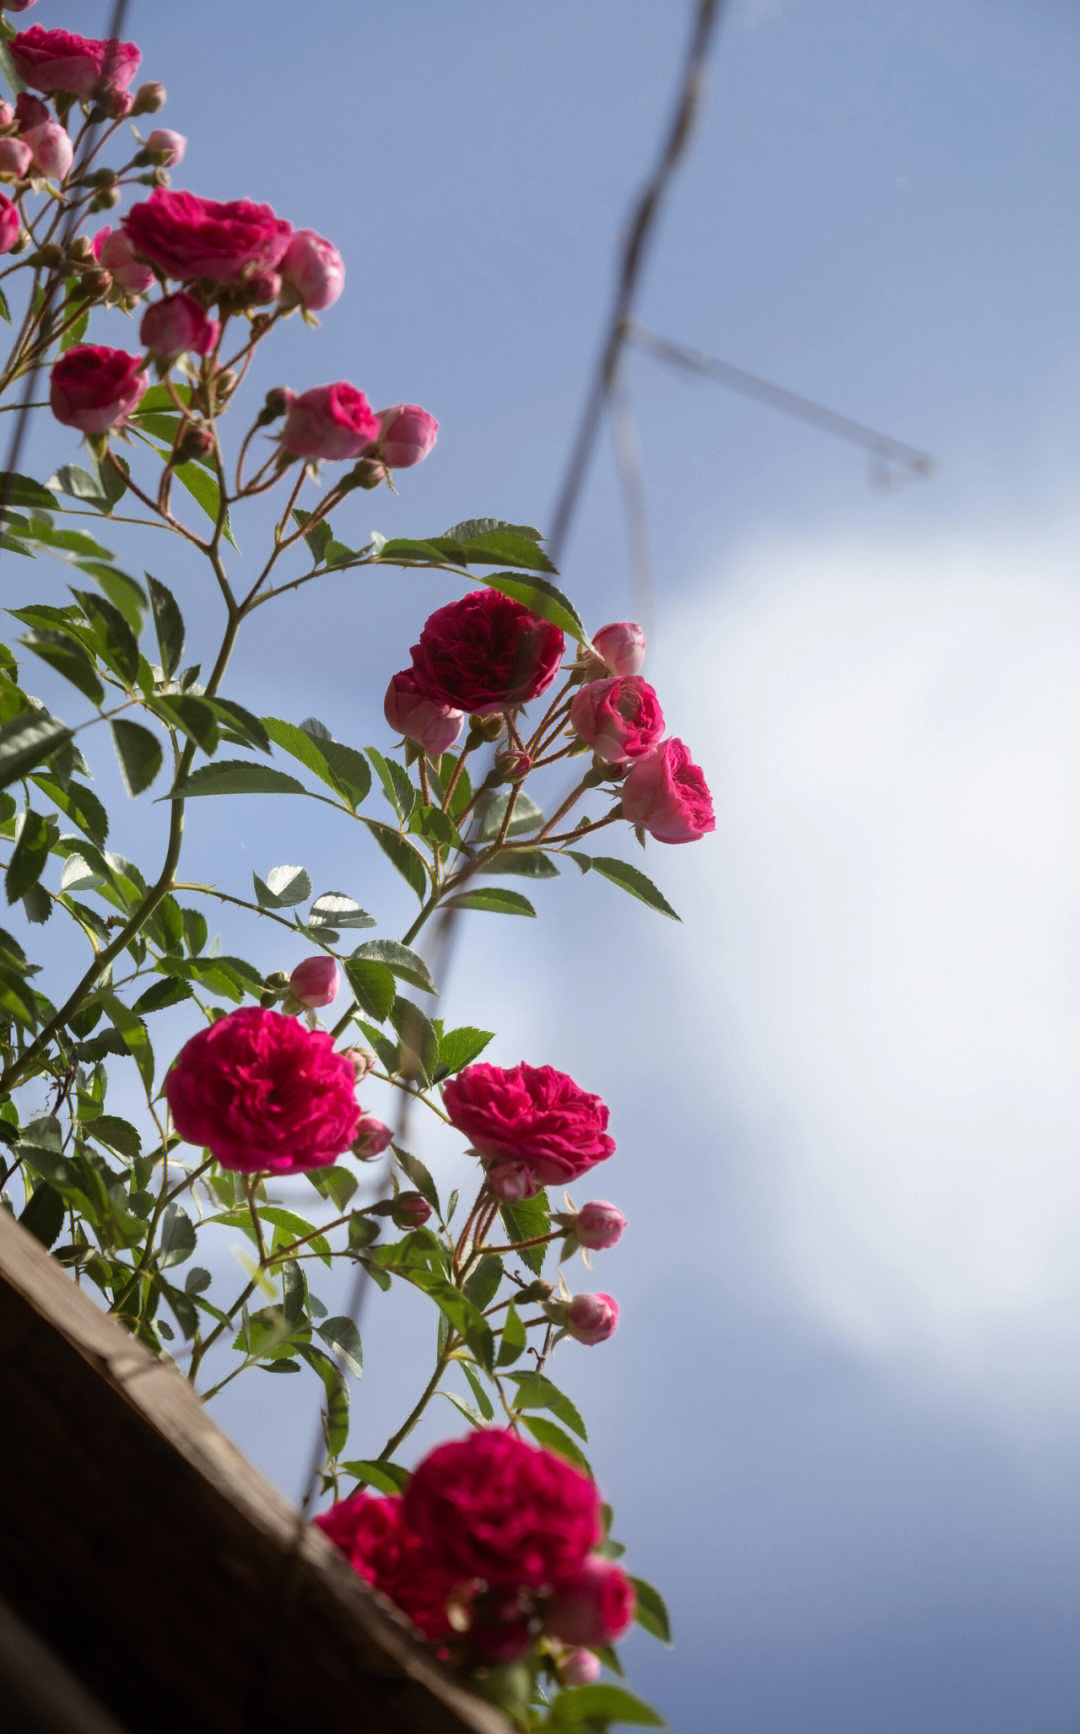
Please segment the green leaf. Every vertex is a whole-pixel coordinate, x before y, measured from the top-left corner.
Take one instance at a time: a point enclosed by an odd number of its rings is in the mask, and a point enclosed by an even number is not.
[[[100,705],[104,698],[104,689],[94,669],[91,658],[77,641],[60,632],[40,630],[22,637],[20,642],[78,688],[93,704]]]
[[[102,1114],[95,1119],[89,1129],[90,1135],[96,1140],[126,1158],[133,1160],[141,1154],[141,1143],[138,1131],[126,1120],[112,1115]]]
[[[481,580],[486,586],[512,598],[560,629],[576,641],[583,643],[587,641],[585,630],[576,610],[566,596],[548,581],[540,577],[511,572],[501,572],[485,577]]]
[[[358,1379],[362,1373],[362,1352],[360,1336],[354,1321],[346,1316],[337,1316],[325,1320],[316,1327],[317,1334],[326,1342],[342,1365]]]
[[[73,781],[64,788],[43,774],[33,776],[34,783],[71,821],[77,825],[98,848],[103,848],[108,834],[108,817],[104,807],[96,795],[82,785]]]
[[[328,732],[324,736],[313,732],[311,718],[302,728],[270,715],[261,719],[270,740],[299,761],[353,808],[361,804],[370,788],[371,774],[362,753],[333,741]]]
[[[507,1309],[502,1328],[496,1360],[496,1367],[502,1367],[510,1364],[519,1357],[526,1347],[526,1332],[515,1307],[511,1304]]]
[[[87,562],[83,569],[95,578],[107,597],[119,611],[136,637],[142,630],[144,612],[147,605],[147,599],[140,585],[127,574],[111,566],[94,561]],[[112,556],[95,544],[98,553],[111,560]]]
[[[187,946],[192,956],[199,956],[206,946],[208,935],[208,927],[206,919],[202,912],[192,908],[184,907],[181,912]]]
[[[485,1255],[480,1260],[464,1285],[464,1294],[481,1313],[489,1306],[498,1290],[502,1279],[503,1269],[501,1258],[494,1255]]]
[[[666,1603],[658,1590],[648,1582],[639,1578],[631,1577],[637,1599],[635,1620],[646,1630],[670,1647],[672,1643],[670,1620]]]
[[[135,797],[153,782],[163,762],[163,752],[160,740],[146,728],[123,718],[115,718],[109,724],[124,780],[130,796]]]
[[[134,1059],[147,1091],[152,1091],[155,1065],[153,1054],[146,1025],[140,1017],[113,994],[99,989],[96,996],[110,1021],[121,1037],[127,1050]]]
[[[282,865],[270,870],[265,883],[254,873],[253,878],[256,900],[261,908],[276,909],[293,906],[306,900],[311,894],[311,881],[306,869],[297,865]]]
[[[659,912],[677,921],[681,919],[645,874],[638,869],[616,858],[592,857],[568,849],[566,853],[585,872],[591,870],[614,883]]]
[[[396,1162],[416,1189],[437,1214],[441,1214],[437,1190],[432,1176],[424,1164],[417,1158],[395,1144],[391,1147]]]
[[[333,533],[329,524],[324,519],[315,524],[310,532],[304,530],[304,538],[317,564],[322,560],[327,546],[333,538]],[[292,513],[294,521],[303,531],[312,514],[297,508]]]
[[[349,1424],[349,1392],[347,1383],[341,1369],[324,1351],[313,1346],[304,1345],[298,1351],[302,1359],[315,1370],[324,1384],[327,1400],[323,1415],[323,1428],[327,1449],[331,1458],[336,1458],[346,1443]]]
[[[582,1439],[587,1442],[588,1436],[584,1421],[572,1401],[543,1374],[531,1371],[513,1375],[517,1388],[514,1407],[521,1409],[547,1409]]]
[[[509,1241],[518,1242],[546,1234],[550,1228],[550,1216],[546,1194],[542,1189],[531,1198],[503,1206],[500,1213]],[[525,1264],[537,1274],[541,1271],[547,1249],[546,1245],[524,1248],[519,1255]]]
[[[528,529],[492,520],[470,520],[457,525],[445,532],[445,538],[458,544],[464,551],[458,557],[459,563],[515,566],[553,574],[558,570],[538,545],[540,538]]]
[[[512,817],[506,835],[512,836],[533,830],[543,819],[542,811],[523,790],[518,789]],[[498,834],[506,807],[512,791],[505,790],[498,792],[485,808],[483,821],[478,832],[478,841],[483,842],[493,842]]]
[[[450,1403],[474,1429],[483,1426],[483,1416],[478,1409],[474,1408],[455,1392],[445,1389],[440,1389],[435,1394],[440,1398]],[[445,1326],[440,1335],[440,1349],[443,1343],[445,1331]]]
[[[535,917],[536,911],[530,902],[522,895],[509,889],[500,887],[483,887],[455,895],[445,900],[443,907],[483,910],[522,916]]]
[[[587,1724],[590,1728],[612,1722],[663,1729],[667,1724],[655,1710],[622,1687],[603,1683],[598,1683],[560,1691],[553,1700],[548,1716],[541,1726],[555,1730]]]
[[[501,852],[484,863],[478,870],[485,875],[509,875],[533,878],[548,878],[559,876],[560,869],[552,857],[538,850],[515,850]]]
[[[0,726],[0,790],[26,775],[37,764],[51,756],[63,744],[71,740],[71,730],[44,711],[35,709],[23,712]]]
[[[377,772],[387,800],[393,809],[400,823],[407,823],[419,795],[405,769],[394,760],[388,759],[375,748],[370,746],[366,748],[367,757]]]
[[[277,793],[308,795],[309,791],[296,779],[269,766],[248,760],[228,759],[201,766],[171,789],[169,799],[184,799],[202,796]]]
[[[466,543],[477,537],[500,531],[506,531],[538,543],[544,539],[542,532],[534,527],[516,524],[493,518],[482,518],[463,521],[448,528],[443,534],[446,537]]]
[[[457,1029],[443,1032],[439,1042],[439,1060],[433,1081],[439,1082],[470,1064],[488,1045],[495,1033],[468,1026],[463,1026]]]
[[[386,966],[373,960],[353,957],[344,960],[344,969],[352,991],[360,1007],[370,1016],[381,1022],[388,1017],[396,999],[397,991],[393,974]]]
[[[329,892],[320,895],[311,906],[306,925],[309,931],[331,930],[335,932],[344,928],[361,929],[375,925],[375,918],[365,911],[352,899],[340,893]]]
[[[194,1252],[196,1244],[195,1228],[190,1219],[178,1205],[171,1203],[166,1207],[162,1217],[159,1238],[159,1264],[164,1268],[183,1262]]]
[[[158,694],[147,700],[150,708],[170,726],[179,730],[209,755],[215,753],[219,739],[218,721],[213,708],[202,697],[192,694],[179,693],[167,695]]]
[[[5,891],[8,902],[14,902],[36,883],[45,867],[51,844],[56,840],[56,826],[47,819],[28,808],[23,814],[18,837],[5,873]]]
[[[376,940],[361,944],[353,953],[353,957],[368,959],[382,963],[397,976],[426,992],[435,993],[435,987],[426,963],[419,955],[396,941]]]
[[[130,688],[136,682],[140,664],[140,654],[136,637],[123,613],[109,600],[92,592],[73,588],[72,592],[93,627],[102,659]]]
[[[0,471],[0,504],[5,508],[26,508],[48,512],[56,508],[55,496],[38,481],[14,472]]]
[[[398,997],[389,1013],[390,1019],[399,1036],[400,1044],[399,1062],[396,1070],[403,1076],[417,1075],[422,1082],[430,1085],[432,1074],[438,1064],[439,1050],[438,1037],[431,1023],[419,1007],[409,1000]]]
[[[520,1417],[521,1423],[539,1443],[571,1462],[591,1476],[592,1471],[588,1461],[574,1440],[558,1426],[543,1417],[524,1412]]]
[[[404,1269],[400,1273],[427,1293],[446,1318],[451,1327],[462,1337],[478,1362],[486,1370],[491,1370],[493,1364],[494,1346],[490,1327],[488,1323],[462,1292],[445,1279],[425,1268]]]
[[[270,740],[259,718],[237,702],[220,696],[202,698],[202,702],[208,705],[228,732],[236,738],[235,744],[252,746],[257,750],[268,753],[271,749]]]
[[[401,834],[390,827],[377,821],[365,819],[364,823],[387,858],[409,885],[422,904],[425,900],[428,888],[428,877],[423,859],[415,848]]]
[[[307,1170],[306,1177],[319,1195],[330,1201],[339,1212],[343,1212],[358,1188],[358,1179],[351,1171],[343,1167],[331,1166],[331,1167]]]
[[[66,1211],[64,1198],[45,1181],[41,1181],[35,1187],[19,1218],[20,1224],[46,1248],[51,1248],[62,1230]]]
[[[216,477],[205,468],[192,460],[174,466],[173,473],[195,500],[216,527],[221,507],[221,497]],[[237,547],[231,528],[229,516],[227,510],[224,517],[223,531],[224,537],[233,547]],[[157,448],[160,456],[167,458],[169,454],[168,450]]]
[[[155,627],[161,658],[162,671],[167,678],[172,676],[179,663],[185,640],[185,628],[180,610],[170,590],[147,571],[146,575]]]
[[[340,1471],[355,1478],[359,1484],[376,1488],[379,1492],[392,1495],[401,1492],[408,1483],[411,1474],[404,1467],[389,1462],[369,1460],[348,1460],[338,1465]]]

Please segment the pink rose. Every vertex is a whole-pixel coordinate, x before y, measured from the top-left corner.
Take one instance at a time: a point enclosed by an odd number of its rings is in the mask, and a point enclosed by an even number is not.
[[[177,1131],[189,1142],[206,1147],[223,1167],[242,1172],[294,1173],[333,1163],[350,1145],[361,1117],[355,1098],[355,1072],[348,1058],[336,1052],[330,1034],[307,1029],[301,1020],[259,1007],[241,1007],[195,1035],[186,1043],[165,1080],[165,1092]]]
[[[645,652],[645,634],[640,626],[631,622],[617,622],[602,627],[593,637],[593,647],[613,675],[636,675],[643,664]]]
[[[283,285],[293,292],[296,302],[309,311],[321,311],[335,302],[342,293],[345,279],[344,265],[338,249],[311,229],[295,231],[280,261],[280,273]]]
[[[0,129],[6,130],[14,126],[16,121],[16,111],[8,101],[0,99]]]
[[[28,174],[32,160],[32,149],[20,137],[0,138],[0,178],[22,179]]]
[[[144,312],[139,329],[140,341],[157,360],[170,361],[180,354],[188,351],[204,356],[213,349],[220,332],[219,322],[209,317],[200,303],[186,291],[178,291],[152,304]]]
[[[72,142],[64,127],[53,121],[47,121],[24,132],[22,141],[31,148],[34,170],[44,178],[62,181],[71,167],[74,154]]]
[[[411,670],[403,670],[392,677],[384,701],[384,713],[391,728],[421,746],[427,757],[435,759],[454,745],[463,728],[464,712],[424,697]]]
[[[382,1154],[393,1141],[393,1131],[373,1115],[361,1112],[350,1148],[352,1154],[361,1160],[367,1160]]]
[[[593,1481],[553,1452],[532,1447],[508,1431],[481,1427],[462,1439],[438,1446],[418,1466],[403,1494],[404,1518],[419,1537],[430,1560],[465,1579],[480,1577],[490,1586],[518,1587],[547,1585],[576,1574],[600,1538],[599,1497]]]
[[[624,1571],[612,1560],[594,1554],[587,1559],[577,1573],[555,1585],[545,1620],[545,1633],[567,1644],[598,1646],[614,1643],[633,1622],[636,1605],[634,1586]]]
[[[224,284],[240,283],[256,270],[274,270],[285,251],[292,233],[290,225],[277,217],[269,206],[242,200],[222,203],[159,188],[147,200],[132,207],[121,224],[136,254],[155,266],[163,275],[181,280],[205,278]]]
[[[182,159],[186,151],[188,141],[186,137],[170,129],[160,128],[150,132],[146,139],[143,147],[153,158],[158,165],[168,167],[177,165]]]
[[[569,1334],[584,1345],[593,1346],[605,1341],[613,1335],[618,1323],[619,1308],[614,1299],[605,1293],[576,1295],[565,1307],[565,1326]]]
[[[417,1191],[403,1191],[394,1199],[391,1219],[395,1226],[403,1230],[409,1230],[421,1227],[428,1221],[432,1213],[430,1205]]]
[[[580,1246],[589,1250],[603,1250],[611,1248],[618,1242],[626,1226],[626,1218],[615,1206],[604,1201],[591,1201],[581,1208],[573,1223],[573,1231]]]
[[[443,1101],[452,1124],[467,1137],[498,1185],[507,1176],[520,1177],[529,1189],[508,1196],[531,1196],[539,1187],[551,1184],[568,1184],[611,1155],[616,1143],[606,1132],[609,1111],[599,1097],[583,1090],[568,1076],[548,1066],[535,1068],[523,1063],[510,1070],[482,1063],[465,1068],[443,1086]]]
[[[400,404],[379,412],[380,428],[375,450],[373,454],[390,468],[411,467],[424,459],[435,444],[438,424],[434,417],[419,406]]]
[[[345,1556],[361,1577],[393,1602],[431,1642],[449,1638],[454,1630],[447,1613],[448,1603],[459,1582],[455,1574],[430,1560],[424,1546],[405,1521],[401,1495],[378,1497],[359,1490],[314,1518],[314,1523]]]
[[[142,357],[114,349],[91,345],[75,345],[58,358],[51,370],[49,399],[52,411],[57,420],[84,433],[99,434],[121,425],[137,404],[148,385]]]
[[[38,98],[28,92],[22,92],[16,97],[15,114],[21,130],[25,130],[44,123],[52,119],[48,106]]]
[[[638,675],[613,677],[588,683],[579,689],[571,704],[569,718],[572,727],[597,756],[609,763],[622,764],[642,757],[661,739],[666,724],[655,690]]]
[[[364,394],[348,383],[339,383],[313,388],[290,399],[281,436],[282,450],[298,458],[340,460],[357,457],[369,444],[379,424]]]
[[[575,1648],[564,1655],[558,1663],[558,1676],[560,1684],[565,1687],[593,1684],[599,1679],[602,1669],[600,1658],[591,1650],[584,1648]]]
[[[660,842],[677,843],[695,840],[716,827],[710,793],[701,770],[694,764],[684,743],[673,737],[661,743],[645,756],[634,763],[622,787],[622,809],[624,817],[635,825],[641,826]]]
[[[21,231],[21,226],[18,210],[14,203],[5,196],[0,193],[0,255],[7,253],[16,245]]]
[[[290,990],[294,998],[303,1006],[309,1008],[324,1007],[332,1003],[338,992],[340,979],[337,964],[333,958],[325,955],[318,955],[306,959],[294,968],[289,977]]]
[[[469,593],[437,610],[427,619],[418,643],[412,647],[413,672],[420,690],[430,699],[475,715],[492,714],[510,706],[525,703],[545,690],[555,678],[564,650],[563,633],[520,603],[493,590],[485,589]]]
[[[141,59],[141,53],[133,43],[84,38],[61,29],[47,30],[38,24],[14,36],[8,46],[17,74],[25,85],[46,93],[61,92],[84,100],[92,98],[103,84],[105,91],[122,91],[131,83]]]
[[[117,286],[128,296],[137,297],[150,288],[156,280],[152,269],[136,259],[127,237],[122,231],[104,227],[93,236],[91,244],[95,259],[102,268],[109,272]]]

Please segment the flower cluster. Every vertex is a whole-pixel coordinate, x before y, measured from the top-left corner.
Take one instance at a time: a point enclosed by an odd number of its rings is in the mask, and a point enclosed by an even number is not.
[[[561,1646],[599,1648],[616,1640],[630,1625],[635,1609],[634,1585],[618,1565],[595,1550],[601,1540],[600,1499],[593,1481],[554,1453],[528,1445],[513,1433],[489,1428],[437,1447],[418,1465],[402,1496],[372,1496],[360,1490],[314,1520],[364,1578],[397,1605],[446,1658],[482,1665],[518,1659],[542,1638]]]

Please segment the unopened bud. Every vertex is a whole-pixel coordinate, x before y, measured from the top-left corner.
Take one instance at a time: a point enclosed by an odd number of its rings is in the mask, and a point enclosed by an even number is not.
[[[115,185],[117,180],[116,171],[106,167],[92,171],[81,178],[83,186],[94,188],[103,188]]]
[[[357,487],[369,490],[376,488],[387,478],[384,466],[377,461],[369,458],[361,458],[338,484],[339,490],[343,490]]]
[[[527,776],[532,767],[532,760],[529,754],[522,750],[508,749],[496,755],[496,767],[502,780],[510,782],[518,782]]]
[[[361,1082],[370,1072],[375,1063],[375,1056],[367,1050],[361,1047],[354,1047],[343,1051],[345,1056],[353,1065],[357,1083]]]
[[[472,747],[499,739],[504,729],[504,720],[501,714],[497,713],[491,715],[471,716],[467,746]]]
[[[159,111],[164,105],[167,99],[165,87],[159,82],[152,81],[140,85],[135,93],[130,113],[135,116]]]
[[[0,100],[0,129],[5,129],[15,126],[16,116],[15,110],[10,103]]]
[[[292,971],[289,978],[291,991],[301,1005],[308,1008],[323,1007],[332,1003],[339,990],[340,976],[335,960],[331,956],[317,955],[305,960]]]
[[[122,120],[134,112],[135,99],[129,91],[123,90],[110,90],[103,94],[100,100],[105,112],[109,119],[116,121]]]
[[[186,151],[188,141],[186,137],[170,129],[161,128],[150,132],[144,143],[143,150],[150,161],[164,167],[174,166],[181,161]]]
[[[391,1218],[395,1226],[401,1229],[413,1229],[421,1227],[426,1223],[432,1214],[430,1204],[416,1191],[406,1191],[398,1194],[393,1203]]]
[[[176,456],[178,461],[187,461],[208,457],[214,449],[215,439],[212,429],[204,424],[188,420],[184,426],[176,445]]]
[[[97,193],[90,202],[88,209],[92,212],[104,211],[114,208],[120,201],[120,189],[114,185]]]
[[[31,148],[21,138],[6,137],[0,139],[0,180],[24,178],[30,167],[32,156]]]
[[[350,1148],[352,1153],[362,1160],[368,1160],[383,1153],[392,1141],[393,1135],[391,1129],[373,1115],[361,1114],[356,1134]]]

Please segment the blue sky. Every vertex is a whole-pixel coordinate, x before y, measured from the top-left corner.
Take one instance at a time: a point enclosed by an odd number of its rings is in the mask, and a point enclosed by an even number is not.
[[[619,1152],[592,1193],[618,1201],[632,1227],[595,1273],[624,1307],[618,1336],[599,1350],[566,1345],[553,1371],[587,1408],[593,1461],[635,1568],[670,1596],[679,1646],[670,1657],[644,1637],[626,1646],[631,1682],[686,1734],[722,1726],[727,1734],[1065,1734],[1080,1722],[1079,1243],[1080,975],[1075,474],[1080,457],[1075,75],[1080,16],[1060,2],[731,0],[703,120],[664,215],[637,314],[660,334],[752,370],[934,454],[934,477],[883,493],[857,450],[634,353],[625,372],[639,427],[655,567],[652,597],[636,595],[609,444],[602,445],[562,568],[588,626],[649,611],[649,677],[714,787],[718,833],[690,850],[651,846],[645,864],[685,918],[679,929],[591,880],[540,886],[541,922],[488,928],[458,954],[447,1011],[501,1032],[492,1059],[560,1065],[609,1100]],[[547,525],[610,293],[616,242],[665,122],[689,27],[689,8],[631,1],[295,6],[157,8],[133,0],[127,29],[170,94],[162,120],[191,139],[175,183],[212,198],[253,197],[337,242],[349,272],[345,295],[314,334],[293,323],[260,364],[262,385],[352,379],[377,403],[417,400],[441,420],[436,452],[391,495],[352,495],[340,533],[425,533],[472,514]],[[228,686],[252,708],[321,717],[346,741],[380,740],[382,690],[445,588],[432,574],[330,580],[319,597],[257,614]],[[204,860],[226,855],[238,881],[290,859],[374,909],[391,934],[409,919],[405,901],[338,828],[282,803],[274,826],[230,802]],[[379,1317],[373,1296],[351,1448],[382,1440],[430,1354],[425,1316]],[[309,1445],[273,1380],[234,1385],[219,1415],[252,1458],[295,1493]],[[206,582],[183,557],[168,569],[192,621],[216,621]],[[41,22],[94,30],[85,5],[42,4]],[[431,1141],[441,1178],[461,1158]],[[76,457],[54,435],[42,463]],[[93,334],[124,343],[113,314]],[[447,1407],[424,1438],[455,1428]]]

